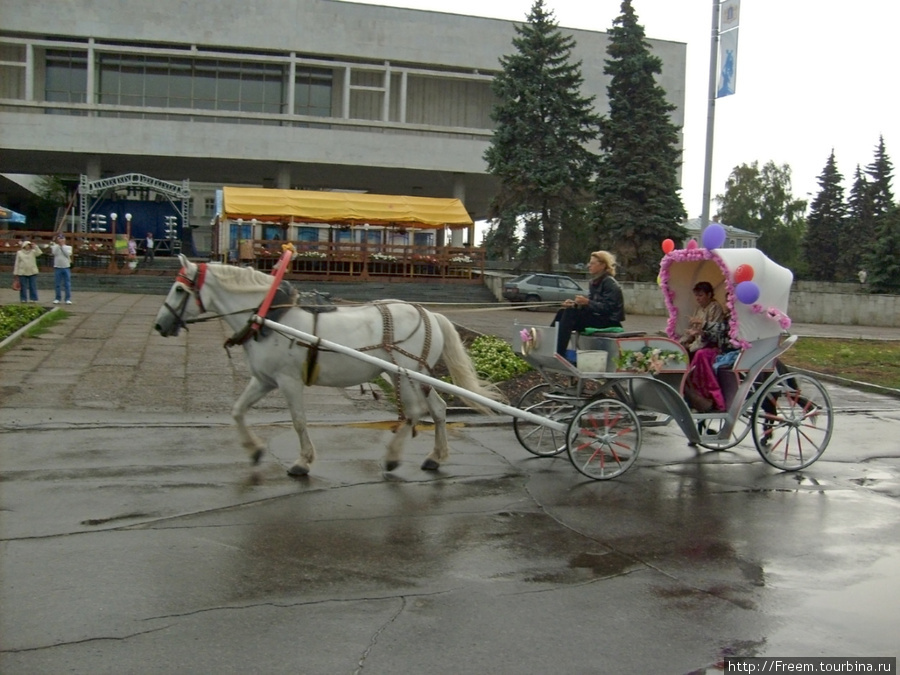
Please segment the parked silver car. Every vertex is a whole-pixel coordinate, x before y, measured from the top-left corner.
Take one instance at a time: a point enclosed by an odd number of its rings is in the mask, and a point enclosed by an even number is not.
[[[513,303],[554,302],[560,303],[567,299],[572,299],[577,295],[587,294],[580,285],[568,276],[542,273],[527,273],[519,276],[504,283],[503,297]]]

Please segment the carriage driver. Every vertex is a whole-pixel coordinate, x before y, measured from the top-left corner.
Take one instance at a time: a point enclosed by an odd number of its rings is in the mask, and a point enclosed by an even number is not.
[[[572,331],[581,331],[588,327],[599,328],[621,327],[625,317],[623,292],[615,279],[616,269],[616,259],[612,253],[605,251],[596,251],[590,254],[588,270],[592,278],[589,284],[588,296],[576,295],[574,299],[564,301],[563,308],[558,311],[550,326],[558,325],[556,352],[565,356],[570,337]]]

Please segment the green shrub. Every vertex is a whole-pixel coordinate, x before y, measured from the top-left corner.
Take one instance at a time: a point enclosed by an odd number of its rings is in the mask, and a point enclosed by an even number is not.
[[[33,305],[15,304],[17,305],[10,305],[0,306],[0,341],[4,340],[11,335],[34,320],[38,318],[47,311],[44,307]]]
[[[507,342],[495,336],[482,336],[475,339],[469,347],[468,351],[479,376],[492,382],[502,382],[524,373],[531,371],[532,367],[525,361],[515,354]]]

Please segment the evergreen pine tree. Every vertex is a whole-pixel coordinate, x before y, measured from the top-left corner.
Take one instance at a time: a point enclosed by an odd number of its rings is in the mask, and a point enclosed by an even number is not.
[[[884,143],[883,137],[880,137],[873,162],[866,167],[866,172],[870,179],[870,196],[872,207],[872,215],[877,220],[888,213],[895,206],[892,191],[890,185],[893,170],[891,161],[887,155]]]
[[[859,270],[864,267],[864,260],[869,247],[874,240],[874,222],[868,182],[859,165],[855,169],[854,179],[848,199],[848,216],[841,238],[841,250],[838,260],[839,280],[846,281],[855,281]]]
[[[604,72],[612,78],[608,88],[609,112],[601,122],[601,159],[596,185],[596,216],[599,240],[604,247],[614,251],[630,278],[649,280],[657,277],[661,242],[668,237],[679,241],[687,236],[682,226],[686,213],[679,194],[678,169],[681,163],[679,144],[679,129],[670,119],[675,107],[666,100],[664,89],[657,84],[654,77],[662,72],[662,60],[651,53],[643,28],[638,22],[630,0],[623,0],[620,15],[613,21]]]
[[[845,223],[847,208],[844,202],[843,177],[837,168],[833,149],[818,180],[821,189],[814,199],[807,217],[807,228],[803,238],[804,254],[807,265],[807,272],[812,279],[823,281],[834,281],[836,276],[836,265],[840,252],[842,230]]]
[[[873,162],[865,168],[870,179],[868,189],[868,203],[871,210],[874,235],[872,241],[866,242],[867,248],[863,258],[871,288],[878,292],[896,292],[900,286],[900,219],[890,186],[892,170],[892,164],[886,152],[883,137],[880,137]]]
[[[515,259],[519,247],[519,243],[516,231],[518,225],[515,212],[510,214],[499,214],[484,237],[483,245],[487,259],[492,260],[510,261]]]
[[[596,157],[587,146],[597,139],[599,118],[593,111],[593,98],[581,96],[580,89],[583,82],[580,62],[572,63],[569,59],[576,40],[570,35],[563,35],[550,11],[545,9],[543,0],[536,0],[524,24],[515,26],[517,36],[512,40],[517,52],[501,58],[501,72],[494,78],[492,89],[497,99],[492,115],[496,128],[485,157],[490,172],[500,179],[500,190],[494,201],[494,211],[499,214],[515,213],[526,217],[527,223],[524,249],[532,253],[539,247],[547,270],[558,261],[560,231],[563,213],[586,199],[596,164]]]
[[[874,292],[895,294],[900,293],[900,208],[894,204],[878,221],[878,231],[868,259],[867,276],[867,283]]]

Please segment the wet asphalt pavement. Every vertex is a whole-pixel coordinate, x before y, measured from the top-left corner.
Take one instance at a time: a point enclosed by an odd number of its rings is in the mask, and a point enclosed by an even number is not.
[[[230,333],[220,322],[195,325],[187,335],[164,339],[151,330],[160,296],[76,293],[70,317],[41,336],[20,342],[0,357],[0,468],[0,673],[64,673],[714,673],[725,656],[898,656],[900,615],[900,410],[897,399],[828,384],[836,415],[834,436],[823,458],[801,473],[781,473],[761,461],[749,439],[730,452],[689,448],[676,425],[646,429],[638,464],[617,480],[598,484],[577,474],[566,457],[533,458],[516,441],[507,417],[454,416],[450,429],[451,457],[436,474],[418,470],[434,439],[427,427],[409,444],[403,465],[390,475],[380,467],[393,414],[371,389],[312,389],[307,397],[318,458],[307,480],[289,479],[285,473],[297,454],[297,441],[280,395],[269,396],[248,417],[270,446],[259,467],[249,465],[227,415],[248,374],[240,349],[227,356],[221,346]],[[453,321],[482,332],[546,316],[521,312],[453,313]],[[634,318],[628,328],[652,329],[662,318]],[[0,302],[14,302],[14,293],[3,290]]]

